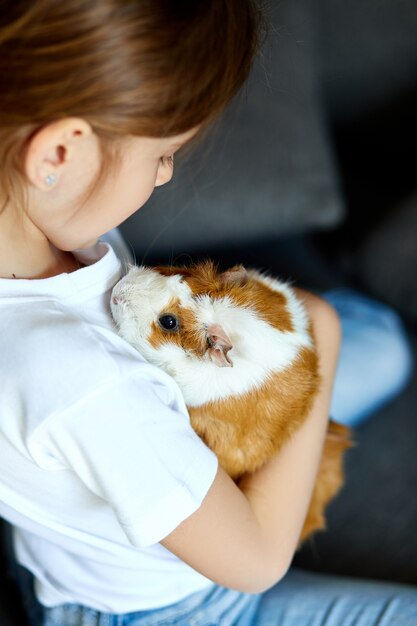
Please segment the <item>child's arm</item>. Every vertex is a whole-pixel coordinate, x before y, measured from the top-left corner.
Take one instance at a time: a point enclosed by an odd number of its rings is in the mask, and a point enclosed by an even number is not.
[[[267,589],[285,575],[293,557],[310,500],[317,472],[327,425],[331,393],[336,368],[340,338],[340,327],[336,312],[326,303],[313,295],[301,292],[313,322],[319,355],[322,384],[309,418],[277,455],[255,473],[242,479],[238,488],[220,467],[212,485],[200,508],[182,523],[161,542],[165,547],[206,576],[221,585],[247,592],[257,592]]]

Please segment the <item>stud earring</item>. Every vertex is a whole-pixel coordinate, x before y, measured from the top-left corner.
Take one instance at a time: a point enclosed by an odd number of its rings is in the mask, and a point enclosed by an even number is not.
[[[49,187],[53,185],[56,182],[57,178],[56,174],[52,173],[48,175],[47,175],[44,180],[45,184]]]

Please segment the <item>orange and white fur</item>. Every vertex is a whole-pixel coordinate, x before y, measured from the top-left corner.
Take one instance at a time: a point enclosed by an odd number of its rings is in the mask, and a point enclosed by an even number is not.
[[[214,264],[208,261],[188,268],[168,267],[131,267],[126,275],[112,290],[111,310],[120,334],[150,362],[160,367],[173,377],[181,389],[188,407],[193,428],[215,453],[226,472],[236,480],[245,473],[254,471],[275,454],[307,417],[320,384],[318,362],[311,325],[301,301],[287,284],[255,271],[238,266],[224,272],[218,272]],[[330,422],[313,496],[300,538],[300,543],[314,531],[325,527],[324,509],[343,484],[343,452],[351,445],[348,428]]]

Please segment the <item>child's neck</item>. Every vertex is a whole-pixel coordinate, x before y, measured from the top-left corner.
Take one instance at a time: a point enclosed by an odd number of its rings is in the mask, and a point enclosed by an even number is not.
[[[47,278],[64,273],[70,273],[80,268],[81,265],[70,252],[55,251],[55,254],[48,259],[45,257],[41,259],[33,256],[24,254],[15,259],[4,256],[4,248],[0,253],[0,278],[13,279],[40,279]]]
[[[63,273],[69,273],[80,268],[80,264],[70,252],[57,250],[43,234],[29,228],[22,228],[22,223],[10,218],[11,213],[4,211],[0,216],[0,278],[15,279],[13,278],[34,279],[48,278]]]

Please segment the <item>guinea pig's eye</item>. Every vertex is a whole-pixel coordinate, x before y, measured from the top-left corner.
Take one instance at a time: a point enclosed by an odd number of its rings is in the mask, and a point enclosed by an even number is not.
[[[169,314],[165,314],[160,317],[158,321],[162,329],[169,331],[175,331],[179,329],[179,323],[177,318],[173,315]]]

